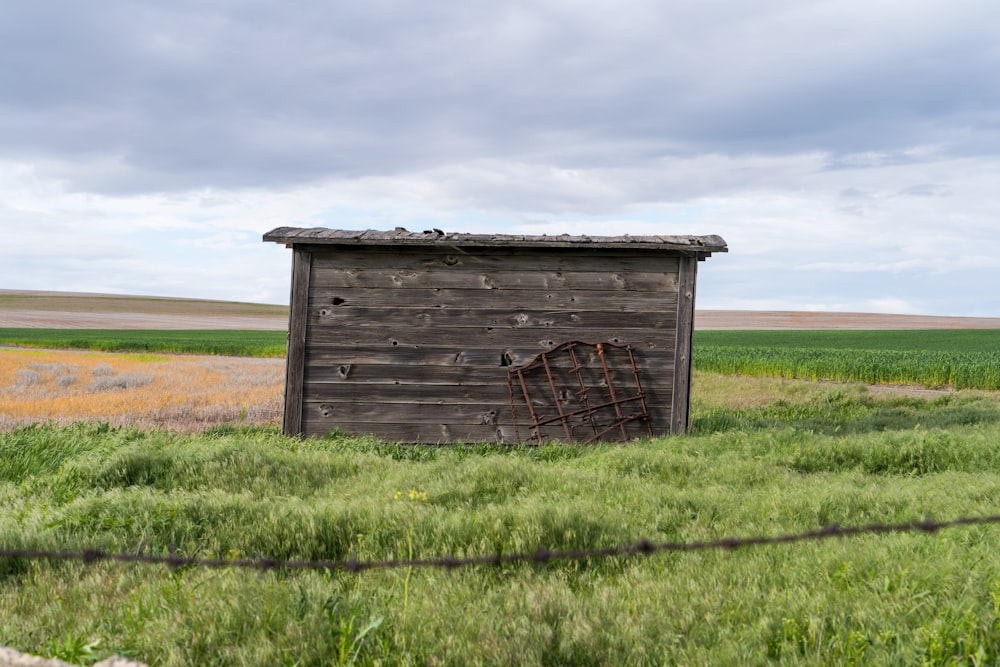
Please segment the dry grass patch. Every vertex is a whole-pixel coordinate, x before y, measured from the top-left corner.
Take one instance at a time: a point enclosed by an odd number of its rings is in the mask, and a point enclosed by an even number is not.
[[[281,416],[284,360],[255,358],[5,349],[0,351],[0,428],[6,429],[37,422],[72,423],[78,421],[93,421],[141,427],[162,427],[185,432],[196,432],[217,424],[278,424]]]
[[[859,384],[842,384],[793,379],[747,376],[736,376],[695,370],[692,375],[692,404],[694,411],[721,408],[738,410],[762,407],[778,401],[789,403],[807,403],[816,398],[827,394],[834,385],[859,394],[865,393],[867,388]]]

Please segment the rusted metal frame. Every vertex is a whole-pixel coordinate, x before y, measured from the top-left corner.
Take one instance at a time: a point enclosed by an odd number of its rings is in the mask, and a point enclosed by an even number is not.
[[[618,427],[625,428],[625,424],[635,421],[648,418],[647,414],[640,412],[624,416],[619,420],[613,423],[599,433],[586,440],[584,444],[589,444],[599,440],[602,436]]]
[[[535,370],[544,367],[544,358],[547,353],[541,353],[537,358],[528,364],[515,368],[514,370],[522,371],[526,372]]]
[[[568,442],[572,443],[573,439],[568,419],[580,415],[586,415],[596,435],[584,442],[591,443],[616,428],[621,428],[623,439],[629,439],[625,424],[637,420],[645,420],[649,434],[653,436],[645,393],[642,388],[632,346],[628,344],[602,343],[590,343],[576,340],[563,343],[555,349],[540,353],[535,360],[524,366],[508,370],[508,384],[516,439],[520,443],[511,373],[516,373],[534,428],[534,439],[541,441],[541,427],[558,421],[562,423]],[[577,394],[585,406],[581,409],[567,413],[563,411],[548,358],[552,353],[566,349],[573,365],[567,370],[576,376],[581,389]],[[591,405],[582,373],[583,367],[576,356],[575,349],[577,345],[594,346],[598,353],[611,400],[597,405]],[[620,398],[616,395],[604,351],[605,345],[615,348],[626,348],[636,384],[636,395]],[[545,370],[559,416],[540,419],[532,406],[530,394],[523,375],[540,367]],[[605,429],[599,430],[595,419],[596,411],[614,406],[617,420]],[[620,405],[636,400],[640,401],[641,411],[627,415],[622,413]]]
[[[596,435],[598,428],[594,416],[597,408],[591,408],[588,390],[582,374],[582,366],[579,362],[575,352],[575,348],[578,343],[574,341],[566,344],[566,349],[573,365],[570,372],[576,376],[580,386],[580,390],[577,395],[582,403],[590,412],[588,420]]]
[[[561,416],[556,416],[537,420],[537,425],[544,426],[559,421],[581,415],[592,415],[598,410],[609,407],[616,406],[620,406],[627,402],[638,401],[642,402],[644,397],[637,395],[622,398],[566,413]],[[610,428],[600,432],[601,436],[609,430],[617,427],[621,423],[635,420],[648,418],[648,414],[644,408],[639,412],[633,413],[630,415],[621,415],[621,419],[614,422]],[[597,430],[595,427],[595,434]]]
[[[636,396],[628,396],[630,397],[620,398],[613,401],[609,401],[587,408],[583,408],[569,412],[564,413],[565,417],[570,418],[572,417],[594,412],[601,409],[639,400],[642,397]],[[557,421],[562,417],[558,417],[545,418],[538,422],[544,425]]]
[[[564,414],[560,401],[558,390],[555,384],[547,358],[547,353],[542,353],[541,358],[553,395],[554,404],[561,418],[565,434],[567,438],[567,442],[573,442],[572,434],[567,420]]]
[[[640,396],[632,396],[619,399],[615,401],[609,401],[589,408],[584,408],[563,414],[568,419],[577,416],[587,414],[592,414],[598,410],[609,407],[618,406],[628,402],[640,400]],[[539,424],[546,425],[556,422],[564,417],[559,416],[540,419]],[[623,419],[626,415],[621,415]]]
[[[617,401],[612,380],[605,356],[602,343],[597,343],[596,347],[608,388],[609,395],[614,405],[616,417],[620,420],[623,416]],[[623,424],[621,429],[623,440],[627,440],[628,436],[627,431]]]
[[[618,345],[607,343],[613,347],[620,348],[624,347],[628,354],[636,386],[636,395],[619,399],[615,394],[603,350],[604,343],[595,344],[602,362],[612,402],[607,405],[615,405],[616,414],[620,419],[599,433],[590,439],[586,442],[592,442],[617,427],[621,427],[623,439],[627,439],[628,435],[625,427],[626,423],[640,419],[645,420],[649,434],[653,435],[648,409],[639,377],[639,372],[635,359],[631,344]],[[619,408],[623,403],[639,399],[641,406],[641,412],[623,416]],[[603,405],[596,408],[608,407]]]
[[[514,431],[515,442],[519,444],[521,442],[517,417],[517,413],[514,400],[514,391],[511,372],[508,372],[507,377],[507,381],[509,392],[509,402],[512,416],[512,420]],[[502,429],[498,428],[498,434],[502,439]]]
[[[587,341],[575,339],[561,343],[553,348],[540,353],[535,356],[532,361],[522,366],[510,367],[511,370],[521,370],[528,371],[542,366],[544,358],[552,354],[570,346],[584,346],[595,347],[599,346],[621,349],[631,348],[631,344],[627,343],[616,343],[608,341],[597,343],[591,343]]]
[[[651,421],[644,391],[641,384],[640,377],[640,373],[634,356],[633,347],[628,343],[625,347],[628,353],[636,385],[637,395],[641,402],[642,409],[650,438],[654,435]]]
[[[517,369],[516,371],[525,401],[530,415],[535,428],[535,438],[541,443],[541,437],[539,420],[533,408],[528,390],[522,373],[520,369]]]

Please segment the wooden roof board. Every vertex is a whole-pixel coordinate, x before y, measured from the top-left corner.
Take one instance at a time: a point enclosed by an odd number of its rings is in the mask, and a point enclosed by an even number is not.
[[[366,230],[340,230],[321,228],[278,227],[265,234],[262,240],[289,245],[339,245],[481,247],[588,248],[668,250],[705,257],[714,252],[727,252],[728,248],[724,239],[716,235],[692,236],[623,236],[531,235],[481,234],[447,233],[438,229],[421,232],[413,232],[400,228],[390,231]]]

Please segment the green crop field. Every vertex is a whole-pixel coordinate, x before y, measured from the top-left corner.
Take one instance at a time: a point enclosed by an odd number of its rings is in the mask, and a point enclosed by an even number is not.
[[[287,332],[281,331],[249,330],[118,330],[19,328],[0,328],[0,344],[61,349],[84,349],[113,352],[125,351],[132,352],[141,351],[170,353],[273,357],[285,356]]]
[[[918,384],[930,387],[949,386],[957,388],[1000,389],[1000,330],[928,330],[921,331],[696,331],[694,362],[697,369],[730,374],[843,381],[876,384]]]
[[[695,342],[698,347],[715,346],[732,346],[864,350],[967,352],[1000,354],[1000,330],[955,329],[951,330],[700,330],[695,332]]]
[[[198,436],[90,425],[36,426],[0,434],[0,548],[85,549],[225,558],[374,559],[585,549],[628,544],[638,539],[684,542],[815,530],[819,527],[996,514],[1000,503],[1000,405],[997,393],[959,392],[936,398],[874,398],[862,387],[837,388],[808,382],[729,377],[698,372],[694,381],[693,435],[617,445],[507,448],[496,446],[410,447],[346,436],[299,442],[270,429],[221,427]],[[530,564],[482,566],[455,570],[407,568],[363,572],[249,571],[0,558],[0,645],[86,664],[117,653],[158,665],[367,665],[996,664],[1000,652],[1000,527],[973,526],[925,533],[884,534],[797,544]],[[753,406],[727,407],[736,395],[756,397]]]

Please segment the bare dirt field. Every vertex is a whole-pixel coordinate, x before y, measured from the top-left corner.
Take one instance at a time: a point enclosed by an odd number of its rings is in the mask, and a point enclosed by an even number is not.
[[[695,324],[697,329],[822,329],[855,329],[862,330],[899,329],[903,330],[938,329],[1000,329],[1000,318],[981,318],[888,314],[817,312],[767,311],[700,310],[696,313]]]
[[[287,306],[202,300],[84,293],[0,290],[0,328],[173,329],[217,329],[284,330],[287,326]]]
[[[0,327],[22,328],[177,329],[227,329],[284,330],[287,326],[287,306],[197,300],[63,292],[43,292],[0,290]],[[698,310],[694,324],[700,329],[1000,329],[1000,318],[946,317],[884,314],[773,311]]]

